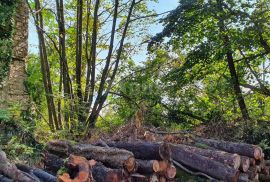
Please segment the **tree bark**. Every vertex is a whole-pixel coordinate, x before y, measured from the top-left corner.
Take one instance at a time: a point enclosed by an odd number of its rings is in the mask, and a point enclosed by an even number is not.
[[[248,174],[244,173],[240,173],[239,177],[238,182],[249,182],[250,181],[249,178]]]
[[[28,174],[23,172],[19,170],[18,170],[16,166],[10,163],[6,157],[6,154],[2,151],[0,149],[0,173],[3,174],[8,177],[19,182],[39,182],[39,181]]]
[[[239,171],[235,169],[218,162],[215,161],[211,159],[191,152],[184,150],[180,148],[172,147],[172,156],[173,160],[174,160],[191,168],[200,171],[217,179],[232,182],[237,182],[238,180],[239,175]]]
[[[83,11],[83,1],[81,0],[77,0],[77,19],[76,38],[76,83],[78,102],[78,109],[77,107],[78,114],[78,120],[81,122],[83,122],[83,109],[81,108],[82,106],[83,101],[81,81],[82,71],[82,35]]]
[[[231,153],[235,153],[241,155],[257,159],[258,160],[261,158],[262,154],[262,150],[259,146],[243,143],[237,143],[224,141],[220,140],[206,139],[200,138],[198,138],[194,140],[204,144],[217,149]]]
[[[137,159],[150,160],[170,160],[171,158],[171,153],[170,148],[166,147],[164,147],[164,145],[159,143],[141,142],[135,142],[131,143],[125,142],[117,142],[113,143],[107,143],[108,146],[113,147],[124,149],[131,151]]]
[[[217,150],[203,149],[195,147],[185,145],[181,145],[177,144],[179,145],[172,145],[172,148],[179,148],[183,150],[207,157],[211,159],[215,160],[229,166],[233,167],[234,169],[238,169],[240,166],[241,161],[241,157],[237,154],[234,154],[222,151]]]
[[[245,172],[249,169],[250,165],[250,161],[249,157],[243,156],[241,156],[241,164],[239,169],[243,172]]]
[[[114,169],[108,168],[101,164],[102,163],[97,163],[97,164],[93,166],[92,171],[93,178],[98,182],[119,182],[126,181],[128,179],[128,175],[123,171],[120,169]]]
[[[146,160],[136,159],[137,167],[138,167],[136,171],[137,172],[141,174],[152,174],[158,172],[160,170],[159,163],[157,160]]]
[[[67,142],[59,141],[55,141],[53,142],[49,142],[47,146],[47,150],[61,156],[62,155],[68,156],[71,154],[82,156],[89,160],[92,159],[99,161],[110,167],[117,168],[124,168],[129,172],[133,172],[136,167],[136,163],[135,159],[133,155],[130,151],[113,148],[95,146],[88,144],[82,144],[72,145]]]
[[[41,66],[41,70],[43,78],[43,82],[45,90],[47,103],[49,119],[49,124],[52,131],[56,128],[56,129],[60,129],[58,124],[56,111],[54,102],[52,88],[50,74],[50,70],[49,65],[46,48],[44,35],[43,32],[44,31],[43,24],[43,15],[42,15],[40,2],[39,0],[35,0],[35,9],[37,13],[36,14],[36,28],[38,33],[39,43],[39,47]]]
[[[62,167],[64,166],[64,159],[61,158],[56,155],[48,153],[45,153],[43,160],[42,160],[44,164],[44,169],[49,172],[53,174],[54,175],[56,175],[58,170]]]
[[[59,84],[63,84],[65,102],[64,105],[65,111],[64,109],[65,123],[65,128],[68,129],[69,129],[69,107],[67,102],[68,100],[68,98],[72,98],[72,94],[71,83],[69,75],[69,70],[67,61],[66,50],[66,37],[65,22],[64,9],[64,5],[63,0],[56,0],[57,20],[59,32],[59,42],[60,56],[59,54],[60,60],[60,73],[62,76],[62,83],[60,82]]]

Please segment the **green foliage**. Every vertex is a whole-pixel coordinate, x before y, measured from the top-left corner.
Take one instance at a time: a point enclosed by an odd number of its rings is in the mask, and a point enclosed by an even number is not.
[[[12,44],[11,38],[12,34],[12,19],[15,8],[16,2],[16,0],[2,0],[0,3],[0,83],[1,83],[7,74],[10,60],[11,60]]]
[[[39,160],[40,155],[39,155],[42,148],[42,145],[39,144],[34,137],[33,132],[34,134],[35,124],[31,119],[29,113],[24,112],[22,113],[17,111],[21,110],[18,106],[5,110],[4,113],[5,113],[4,118],[1,114],[0,125],[1,132],[0,135],[0,148],[4,150],[11,159],[19,161],[27,161],[31,164]]]

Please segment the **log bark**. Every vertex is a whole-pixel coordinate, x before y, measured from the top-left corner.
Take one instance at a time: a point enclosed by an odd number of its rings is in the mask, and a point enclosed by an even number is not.
[[[42,182],[57,182],[57,178],[54,176],[40,169],[36,168],[32,168],[26,165],[22,164],[16,164],[16,167],[20,170],[25,172],[29,174],[33,177],[36,178]]]
[[[241,156],[241,164],[239,169],[243,172],[245,172],[249,169],[250,165],[250,159],[249,158],[245,156]]]
[[[141,174],[152,174],[157,172],[160,171],[159,162],[156,160],[144,160],[136,159],[137,167],[136,173],[137,172]]]
[[[236,169],[240,168],[241,158],[238,154],[233,154],[226,152],[217,150],[203,149],[195,147],[185,145],[181,145],[177,144],[179,145],[174,145],[174,147],[178,147],[184,150],[201,155],[207,157],[211,159],[213,159],[226,165],[228,165]]]
[[[265,166],[262,170],[262,174],[269,175],[270,173],[270,166]]]
[[[255,165],[254,167],[250,167],[248,171],[246,172],[248,175],[250,180],[254,180],[257,176],[258,172],[257,174],[257,169]]]
[[[97,164],[93,166],[92,171],[93,178],[98,182],[121,182],[127,180],[129,176],[122,170],[120,169],[113,169],[105,167],[102,163],[97,163]]]
[[[13,180],[4,176],[0,174],[0,182],[13,182]]]
[[[207,139],[199,138],[194,139],[199,142],[207,145],[214,148],[231,153],[236,153],[240,155],[246,156],[257,159],[257,160],[261,159],[261,158],[263,154],[261,147],[254,145],[243,143],[237,143],[225,141],[219,140]]]
[[[88,144],[80,144],[72,145],[71,143],[63,141],[55,141],[53,142],[49,142],[47,146],[47,150],[56,154],[64,156],[71,154],[82,156],[89,160],[92,159],[101,162],[110,167],[115,168],[120,168],[124,167],[128,172],[131,172],[135,170],[136,166],[136,162],[132,152],[125,150],[116,148],[95,146]]]
[[[6,154],[2,151],[0,149],[0,173],[7,177],[19,182],[39,182],[38,180],[34,178],[30,175],[22,171],[18,170],[16,166],[14,164],[10,163],[6,157]]]
[[[113,147],[124,149],[131,151],[137,159],[150,160],[170,160],[171,156],[171,151],[168,145],[164,143],[165,144],[160,143],[146,142],[136,142],[132,143],[124,142],[117,142],[115,143],[107,143],[108,146]]]
[[[249,182],[250,181],[249,178],[248,174],[244,173],[240,173],[239,177],[238,182]]]
[[[259,181],[262,182],[269,182],[270,180],[270,175],[259,174]]]
[[[172,158],[176,161],[187,166],[191,168],[202,172],[214,178],[226,181],[232,182],[236,182],[238,179],[239,175],[239,171],[235,169],[218,162],[211,159],[191,152],[181,149],[182,148],[172,146],[171,148],[172,152]]]
[[[256,160],[254,158],[250,158],[250,166],[255,166],[256,164]]]
[[[48,153],[45,153],[43,158],[44,168],[47,171],[55,175],[56,175],[58,170],[62,167],[64,166],[64,159],[61,158],[56,155]]]
[[[101,162],[110,167],[116,168],[120,168],[124,167],[128,172],[131,172],[135,170],[136,166],[136,162],[132,152],[126,150],[114,148],[103,147],[95,146],[88,144],[82,144],[78,145],[75,145],[72,149],[72,153],[82,156],[86,157],[88,159],[94,159]]]

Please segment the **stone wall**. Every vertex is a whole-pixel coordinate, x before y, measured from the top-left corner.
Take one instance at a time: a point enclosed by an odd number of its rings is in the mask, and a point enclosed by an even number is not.
[[[29,14],[28,7],[24,0],[19,0],[16,8],[16,12],[14,16],[14,31],[12,39],[13,41],[12,56],[12,60],[9,69],[8,77],[4,81],[0,90],[0,95],[1,107],[7,107],[6,103],[18,103],[22,105],[22,106],[26,106],[29,100],[24,83],[26,79],[26,73],[25,66],[28,53],[28,22]]]

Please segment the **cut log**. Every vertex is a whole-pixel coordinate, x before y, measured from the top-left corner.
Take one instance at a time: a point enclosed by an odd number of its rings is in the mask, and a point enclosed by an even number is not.
[[[67,158],[71,153],[70,148],[71,150],[71,143],[67,141],[61,140],[56,140],[48,142],[45,148],[47,150],[52,154],[54,154],[61,157],[62,158]]]
[[[61,182],[88,182],[92,181],[89,174],[91,173],[90,171],[89,162],[85,158],[80,156],[70,155],[69,159],[68,157],[67,167],[70,169],[72,169],[72,172],[76,172],[76,174],[72,174],[72,178],[69,173],[65,173],[62,175],[58,176],[58,181]]]
[[[257,172],[256,166],[252,167],[251,166],[247,172],[246,172],[248,175],[250,180],[251,180],[255,179],[258,173]]]
[[[176,161],[189,167],[202,172],[214,178],[226,181],[234,182],[238,181],[239,173],[239,171],[231,167],[230,167],[218,162],[206,157],[187,151],[173,145],[172,146],[171,148],[172,152],[172,158]]]
[[[256,164],[256,160],[253,158],[249,158],[250,160],[250,166],[255,166]]]
[[[194,139],[198,142],[202,143],[211,147],[221,150],[231,153],[236,153],[240,155],[247,156],[259,160],[262,158],[263,152],[261,148],[261,147],[254,145],[243,143],[237,143],[219,140],[207,139],[199,138]]]
[[[265,166],[262,170],[262,174],[269,175],[270,173],[270,166]]]
[[[262,182],[269,182],[270,180],[270,175],[259,174],[259,181]]]
[[[248,174],[244,173],[240,173],[238,182],[249,182],[250,181],[249,178]]]
[[[0,182],[15,182],[13,180],[4,176],[0,174]]]
[[[270,166],[270,160],[265,160],[265,164],[266,166]]]
[[[170,162],[166,161],[159,161],[159,163],[160,169],[158,173],[160,176],[164,176],[167,179],[174,179],[174,178],[176,175],[176,169]]]
[[[57,180],[58,179],[54,176],[40,169],[36,168],[32,168],[26,165],[22,164],[16,164],[16,167],[20,170],[25,172],[31,175],[32,177],[37,178],[42,182],[56,182]]]
[[[167,144],[156,143],[144,142],[135,142],[131,143],[125,142],[117,142],[115,143],[107,143],[108,146],[113,147],[124,149],[131,151],[137,159],[150,160],[170,160],[171,156],[171,151]]]
[[[87,144],[81,144],[79,145],[75,145],[72,149],[72,153],[82,156],[86,157],[88,159],[94,159],[103,163],[108,166],[115,168],[120,168],[124,167],[128,172],[132,172],[135,170],[136,166],[136,162],[132,152],[125,150],[121,149],[95,146]]]
[[[170,180],[174,179],[176,175],[176,169],[174,165],[170,164],[169,164],[167,168],[165,173],[165,177]]]
[[[136,164],[135,159],[132,153],[132,152],[126,150],[108,147],[104,147],[96,146],[88,144],[82,144],[72,145],[71,143],[60,141],[59,145],[56,140],[53,142],[49,142],[47,146],[47,150],[54,153],[59,155],[59,154],[63,155],[64,152],[67,152],[68,154],[72,154],[85,157],[86,159],[91,160],[89,159],[94,159],[101,162],[110,167],[115,168],[120,168],[124,167],[128,172],[132,172],[136,169]]]
[[[6,154],[2,151],[0,149],[0,173],[7,177],[19,182],[39,182],[39,181],[31,176],[31,175],[17,169],[17,168],[14,164],[10,163],[6,157]]]
[[[233,154],[226,152],[217,150],[203,149],[195,147],[185,145],[181,145],[177,144],[179,145],[174,145],[174,147],[178,147],[184,150],[201,155],[207,157],[211,159],[213,159],[226,165],[228,165],[236,169],[237,169],[240,167],[241,159],[239,155],[237,154]]]
[[[158,172],[160,170],[159,163],[157,160],[146,160],[136,159],[137,166],[138,168],[136,172],[140,173],[141,174],[152,174]]]
[[[43,157],[43,161],[45,170],[55,175],[56,175],[58,170],[62,167],[64,166],[64,159],[61,158],[56,155],[48,153],[45,153]]]
[[[245,172],[249,169],[250,165],[250,161],[249,157],[243,156],[241,156],[241,164],[239,169],[243,172]]]
[[[93,178],[98,182],[121,182],[127,180],[129,176],[122,170],[120,169],[114,169],[108,168],[101,164],[102,163],[97,163],[94,167],[93,165],[92,172]]]

